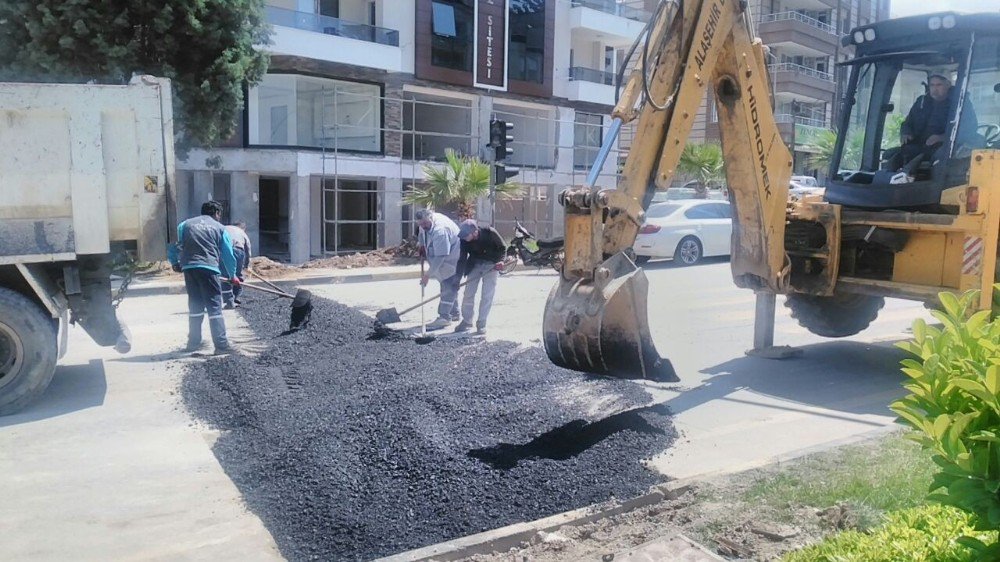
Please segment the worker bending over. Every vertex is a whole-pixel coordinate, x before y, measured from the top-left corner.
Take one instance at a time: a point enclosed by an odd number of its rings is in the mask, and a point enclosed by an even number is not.
[[[475,301],[478,285],[482,284],[478,317],[475,323],[478,334],[483,335],[486,331],[487,320],[492,306],[499,274],[503,267],[503,261],[506,251],[506,243],[498,232],[490,226],[479,227],[474,220],[465,220],[458,231],[461,241],[460,270],[467,278],[461,308],[462,320],[454,331],[463,332],[470,330],[473,324],[475,308]]]

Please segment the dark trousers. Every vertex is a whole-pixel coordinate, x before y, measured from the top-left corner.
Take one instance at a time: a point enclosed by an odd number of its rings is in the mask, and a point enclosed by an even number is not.
[[[220,281],[217,274],[209,270],[201,268],[184,269],[185,287],[188,295],[189,317],[189,324],[188,347],[201,345],[203,318],[207,312],[213,343],[216,349],[224,349],[229,347],[222,310],[222,293]]]
[[[227,280],[222,282],[222,293],[223,301],[226,305],[230,305],[241,296],[243,290],[242,286],[234,286]],[[243,249],[235,248],[233,250],[235,258],[237,271],[236,276],[241,282],[244,280],[243,273],[247,263],[246,255]]]

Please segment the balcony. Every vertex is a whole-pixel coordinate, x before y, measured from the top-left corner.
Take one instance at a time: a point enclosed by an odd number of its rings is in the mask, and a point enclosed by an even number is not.
[[[835,90],[835,82],[832,74],[794,63],[781,63],[768,66],[776,95],[786,93],[815,102],[832,102]]]
[[[274,54],[289,55],[393,71],[402,71],[402,52],[399,46],[399,31],[368,25],[308,12],[300,12],[272,6],[266,6],[267,21],[274,26],[273,43],[266,48]]]
[[[793,115],[789,114],[775,114],[775,120],[778,125],[779,132],[782,138],[787,144],[791,144],[794,138],[796,149],[800,149],[814,145],[816,141],[818,131],[829,129],[828,125],[824,119],[819,119]]]
[[[610,106],[614,104],[614,85],[615,77],[613,73],[582,67],[570,67],[569,72],[569,82],[566,89],[566,97],[571,100],[601,104]]]
[[[610,46],[627,46],[631,44],[642,30],[646,21],[652,16],[649,12],[618,3],[611,0],[571,0],[570,25],[572,32],[583,35],[586,39],[600,41]]]
[[[778,13],[764,15],[759,19],[758,34],[763,42],[770,47],[779,47],[790,52],[794,52],[809,56],[829,56],[835,51],[838,39],[833,26],[794,11],[787,11]]]

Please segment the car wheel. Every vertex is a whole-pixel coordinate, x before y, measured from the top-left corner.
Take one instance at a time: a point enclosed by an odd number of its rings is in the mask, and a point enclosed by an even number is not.
[[[636,256],[635,261],[636,265],[641,265],[646,263],[650,261],[651,257],[652,256]]]
[[[679,242],[674,254],[674,261],[680,265],[686,266],[698,263],[702,258],[702,244],[697,238],[690,236],[684,238]]]

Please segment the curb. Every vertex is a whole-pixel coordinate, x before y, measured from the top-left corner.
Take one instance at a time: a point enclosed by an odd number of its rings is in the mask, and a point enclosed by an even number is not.
[[[529,522],[524,522],[400,553],[379,559],[375,562],[409,562],[452,561],[477,555],[501,552],[533,542],[540,532],[552,532],[563,526],[580,526],[658,503],[662,501],[676,499],[692,489],[696,479],[683,479],[652,486],[646,494],[620,502],[614,501],[585,507]]]
[[[322,285],[348,283],[360,283],[397,280],[416,279],[420,277],[419,271],[391,271],[393,272],[328,275],[270,280],[276,283],[289,283],[300,286],[309,285]],[[127,296],[148,296],[185,294],[185,288],[183,282],[155,282],[145,286],[141,285],[133,286],[128,289]]]

